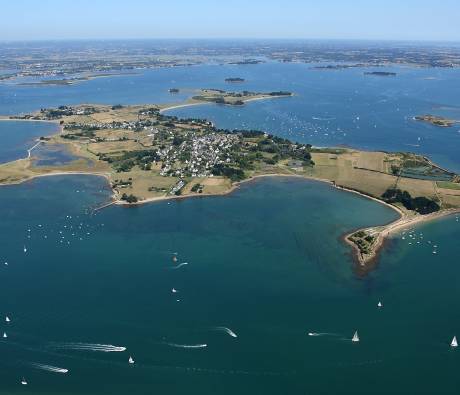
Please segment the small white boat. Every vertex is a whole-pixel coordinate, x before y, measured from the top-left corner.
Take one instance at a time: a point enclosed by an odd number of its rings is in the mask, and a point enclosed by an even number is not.
[[[358,342],[360,341],[359,336],[357,331],[356,330],[353,336],[352,341],[353,342]]]
[[[131,355],[128,360],[129,364],[134,364],[135,362],[133,358],[132,357]]]
[[[458,344],[456,336],[454,336],[451,342],[451,347],[458,347]]]
[[[174,288],[172,288],[172,293],[177,293],[178,291]]]
[[[7,338],[8,337],[5,331],[3,334],[3,338]]]
[[[379,301],[377,306],[380,308],[383,307],[383,304]]]
[[[10,319],[7,315],[5,318],[5,322],[9,323],[10,322],[12,321]]]
[[[22,378],[21,380],[21,384],[23,385],[27,385],[28,384],[26,380],[24,379],[26,378]]]
[[[24,246],[23,250],[24,252],[25,254],[27,251],[27,249],[25,245]]]

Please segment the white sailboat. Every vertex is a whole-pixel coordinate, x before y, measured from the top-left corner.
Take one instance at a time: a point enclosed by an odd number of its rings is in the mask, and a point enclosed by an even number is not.
[[[353,342],[358,342],[360,341],[359,336],[357,331],[356,330],[353,336],[352,341]]]
[[[8,337],[5,331],[3,334],[3,338],[7,338]]]
[[[458,344],[456,336],[454,336],[451,342],[451,347],[458,347]]]
[[[379,301],[377,306],[380,308],[383,307],[383,304]]]
[[[12,321],[10,319],[7,315],[5,318],[5,322],[9,323],[10,322]]]
[[[23,250],[25,254],[27,251],[27,249],[25,245],[24,244]]]
[[[23,385],[27,385],[28,384],[24,377],[21,379],[21,384]]]
[[[172,288],[172,293],[177,293],[178,291],[174,288]]]
[[[128,360],[129,364],[134,364],[135,362],[133,358],[132,357],[131,355]]]

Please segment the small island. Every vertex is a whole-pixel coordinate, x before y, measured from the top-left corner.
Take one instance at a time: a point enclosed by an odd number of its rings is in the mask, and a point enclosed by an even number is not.
[[[385,77],[391,76],[395,76],[398,74],[394,72],[380,71],[373,71],[371,72],[364,72],[364,75],[378,76]]]
[[[225,79],[225,82],[230,83],[240,83],[245,82],[245,79],[244,78],[236,77],[230,77]]]
[[[294,95],[291,92],[283,91],[278,91],[265,93],[245,91],[239,92],[229,92],[218,89],[201,89],[189,102],[191,103],[210,102],[218,104],[231,105],[243,105],[247,102],[257,100],[281,97],[289,97]]]
[[[444,118],[444,117],[427,114],[425,115],[416,116],[415,115],[414,120],[419,121],[426,122],[439,127],[451,127],[460,122],[460,121]]]
[[[230,62],[227,64],[234,65],[258,65],[256,64],[266,63],[262,60],[254,59],[245,59],[245,60]]]
[[[367,67],[371,66],[369,64],[361,63],[349,64],[346,63],[342,64],[335,64],[321,65],[312,67],[312,69],[319,70],[344,70],[352,68],[360,68]],[[374,67],[379,65],[371,65],[374,66]]]
[[[76,106],[61,106],[57,108],[45,108],[33,113],[4,119],[40,120],[59,123],[61,131],[54,135],[41,137],[34,147],[48,146],[54,150],[60,147],[70,153],[72,159],[65,163],[41,165],[34,154],[34,149],[30,149],[28,157],[0,165],[0,184],[20,183],[35,177],[62,174],[92,174],[105,177],[113,190],[113,203],[130,206],[165,199],[228,194],[242,182],[265,176],[284,176],[299,177],[327,182],[337,188],[353,192],[387,205],[399,213],[400,218],[391,224],[358,230],[343,237],[353,248],[358,265],[364,272],[370,269],[385,238],[390,234],[415,223],[460,211],[460,178],[457,174],[444,170],[425,157],[410,153],[369,152],[342,148],[315,148],[308,144],[299,143],[256,130],[229,130],[216,128],[212,123],[204,119],[185,119],[164,115],[163,111],[171,107],[153,104],[128,106],[117,104],[111,106],[85,104]],[[215,90],[200,90],[211,98],[218,97],[245,99],[279,97],[290,92],[248,93],[240,97],[234,94]],[[201,98],[191,101],[200,104],[208,101]]]

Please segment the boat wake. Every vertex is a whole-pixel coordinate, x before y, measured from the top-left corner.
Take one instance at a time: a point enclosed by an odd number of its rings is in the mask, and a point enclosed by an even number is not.
[[[329,121],[337,119],[334,117],[327,118],[317,117],[312,117],[313,120],[325,121]]]
[[[69,370],[64,368],[55,367],[50,365],[46,365],[37,363],[31,363],[31,366],[38,369],[56,373],[67,374]]]
[[[162,343],[164,344],[173,347],[177,348],[192,349],[197,349],[206,348],[207,346],[207,344],[195,344],[189,345],[185,344],[169,343]]]
[[[215,327],[214,330],[218,331],[222,331],[226,333],[232,337],[235,338],[237,338],[237,334],[230,329],[226,327]]]
[[[172,269],[174,270],[179,269],[184,266],[189,264],[187,263],[189,262],[184,262],[177,265],[178,266],[173,266]]]
[[[328,336],[338,337],[342,335],[336,333],[320,332],[309,332],[308,335],[309,336],[313,337]]]
[[[86,351],[105,352],[122,352],[126,350],[127,347],[102,344],[80,343],[59,343],[55,344],[52,344],[52,347],[57,349],[72,350]]]

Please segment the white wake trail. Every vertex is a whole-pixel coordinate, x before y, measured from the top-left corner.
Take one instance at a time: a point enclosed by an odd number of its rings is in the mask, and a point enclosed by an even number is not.
[[[92,351],[101,352],[122,352],[126,350],[126,347],[103,344],[79,343],[64,343],[60,344],[54,344],[53,346],[54,348],[72,350]]]
[[[172,267],[173,270],[179,269],[184,266],[189,264],[187,263],[189,262],[185,262],[181,263],[176,266]]]
[[[206,348],[207,346],[207,344],[194,344],[190,345],[186,344],[168,343],[163,343],[166,345],[177,348],[194,349]]]
[[[336,333],[320,332],[310,332],[309,331],[308,336],[316,337],[323,336],[335,336],[337,337],[342,335]]]
[[[327,118],[317,117],[312,117],[313,120],[326,121],[334,120],[337,118],[331,117]]]
[[[42,364],[36,363],[31,363],[32,366],[38,369],[57,373],[66,374],[70,371],[68,369],[56,367],[49,365]]]
[[[225,327],[215,327],[214,329],[219,331],[223,331],[229,335],[234,338],[237,338],[237,334],[230,329],[231,328]]]

